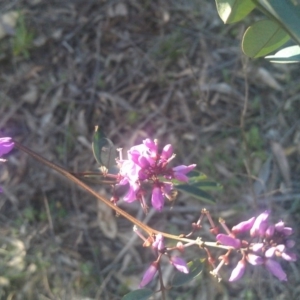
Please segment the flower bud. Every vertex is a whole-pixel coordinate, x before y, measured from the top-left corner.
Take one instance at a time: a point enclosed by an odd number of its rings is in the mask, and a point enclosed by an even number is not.
[[[11,137],[2,137],[4,138],[0,138],[0,157],[4,155],[5,154],[6,154],[12,150],[14,146],[14,142],[13,142]]]
[[[270,211],[266,210],[266,211],[258,216],[255,221],[250,231],[250,235],[253,237],[258,236],[264,236],[268,225],[267,222],[269,217]]]
[[[227,235],[223,234],[219,234],[216,236],[216,240],[222,244],[226,246],[229,246],[237,249],[241,247],[241,240],[237,239]]]
[[[280,264],[276,261],[272,259],[269,258],[265,260],[265,265],[268,271],[278,278],[279,280],[283,281],[287,281],[287,276],[285,272],[283,270]]]
[[[166,161],[172,156],[173,152],[173,148],[171,144],[169,144],[165,146],[164,147],[161,154],[161,159],[165,161]]]
[[[251,217],[253,218],[248,219],[250,220],[244,221],[232,227],[232,232],[236,234],[236,233],[240,233],[245,232],[251,229],[254,223],[255,219],[255,217]]]
[[[157,272],[158,268],[158,266],[157,262],[153,262],[150,266],[146,271],[143,276],[142,280],[139,286],[139,288],[143,288],[145,286],[150,282],[152,281],[154,277]]]
[[[244,259],[241,259],[238,263],[237,265],[233,270],[229,279],[229,282],[231,282],[239,280],[244,274],[246,266],[246,263]]]
[[[160,251],[164,249],[165,247],[164,242],[164,238],[161,234],[157,234],[155,237],[155,241],[153,242],[152,246],[154,249],[158,249]]]

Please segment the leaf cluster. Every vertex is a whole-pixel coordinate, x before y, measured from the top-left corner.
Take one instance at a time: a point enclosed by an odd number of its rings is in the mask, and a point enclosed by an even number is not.
[[[247,28],[243,36],[242,43],[242,49],[245,54],[252,58],[264,57],[270,61],[277,63],[291,63],[300,62],[300,34],[299,30],[300,26],[300,3],[295,0],[216,0],[216,5],[219,16],[225,24],[235,23],[245,18],[251,12],[256,8],[266,15],[267,18],[258,21]],[[265,56],[283,46],[291,38],[297,45],[290,46],[283,49],[273,55]]]

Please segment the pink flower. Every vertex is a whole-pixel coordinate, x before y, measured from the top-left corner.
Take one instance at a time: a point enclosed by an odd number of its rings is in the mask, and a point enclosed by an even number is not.
[[[4,138],[0,138],[0,157],[4,155],[5,154],[6,154],[12,150],[14,146],[14,141],[13,143],[12,138],[8,137],[2,137]]]
[[[281,281],[287,281],[287,276],[285,272],[283,270],[280,264],[276,261],[272,259],[269,258],[265,260],[265,265],[268,271],[278,278]]]
[[[10,137],[2,137],[4,138],[0,138],[0,161],[2,161],[4,160],[1,160],[1,156],[5,155],[6,154],[12,150],[14,146],[14,143]],[[0,192],[2,192],[1,186],[0,188]]]
[[[232,247],[237,249],[241,247],[241,240],[234,238],[228,235],[223,234],[219,234],[216,236],[216,240],[222,244],[226,246]]]
[[[231,282],[239,280],[244,274],[246,267],[246,263],[243,258],[238,263],[237,265],[233,270],[229,279],[229,282]]]
[[[164,242],[164,238],[161,234],[157,234],[155,237],[155,241],[153,242],[152,246],[154,249],[158,249],[160,251],[164,249],[165,247]]]
[[[270,211],[266,210],[266,211],[258,216],[255,221],[250,231],[250,235],[253,237],[258,236],[264,236],[267,228],[268,227],[268,223],[267,222],[269,217]]]
[[[189,272],[188,266],[187,265],[184,259],[181,258],[176,256],[172,256],[174,257],[171,257],[170,261],[173,266],[179,271],[183,273],[188,274]]]
[[[156,210],[161,211],[165,202],[164,197],[172,199],[171,193],[173,186],[173,182],[166,182],[162,181],[162,178],[166,178],[170,180],[175,179],[182,181],[188,181],[187,173],[194,169],[196,165],[185,166],[183,165],[172,168],[168,166],[169,161],[174,157],[172,146],[169,144],[164,147],[161,152],[158,149],[157,140],[145,139],[142,144],[131,147],[128,151],[128,159],[126,160],[121,159],[118,161],[120,169],[118,180],[121,185],[129,184],[129,189],[123,200],[130,203],[136,200],[141,201],[141,205],[145,207],[144,195],[143,188],[144,182],[152,183],[153,186],[151,199],[152,205]]]
[[[154,261],[146,271],[143,276],[141,283],[140,282],[139,288],[143,288],[145,286],[150,282],[152,281],[154,277],[157,272],[158,268],[157,267],[157,263],[155,262]]]
[[[287,261],[296,261],[297,259],[297,255],[295,253],[287,252],[289,251],[285,251],[281,253],[281,257]]]
[[[154,187],[152,191],[152,196],[151,201],[152,205],[156,210],[161,211],[164,205],[164,197],[160,187]]]
[[[161,159],[165,161],[167,161],[173,154],[173,149],[172,145],[169,144],[165,146],[162,151],[161,155]]]
[[[150,152],[151,156],[155,158],[157,155],[157,147],[158,149],[156,142],[148,138],[143,141],[143,144],[147,147],[149,152]]]
[[[196,164],[193,164],[188,166],[182,165],[178,166],[173,168],[173,177],[178,180],[183,182],[187,182],[189,178],[185,175],[188,173],[196,167]]]
[[[255,219],[255,217],[250,218],[249,220],[241,222],[238,224],[232,227],[232,232],[236,234],[237,233],[241,233],[247,231],[251,229],[254,223]]]
[[[250,253],[248,254],[247,254],[246,258],[248,262],[252,265],[260,265],[264,263],[263,258],[257,255]]]

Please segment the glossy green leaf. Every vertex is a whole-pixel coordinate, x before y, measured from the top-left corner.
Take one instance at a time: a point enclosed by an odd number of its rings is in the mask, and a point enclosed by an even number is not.
[[[203,269],[203,261],[199,259],[194,259],[196,260],[191,261],[187,264],[189,268],[190,272],[187,274],[179,272],[176,272],[175,276],[173,278],[172,282],[172,286],[177,287],[181,286],[189,282],[195,278],[196,277],[200,275]]]
[[[248,56],[254,58],[264,56],[277,49],[285,43],[290,39],[289,35],[281,28],[279,24],[270,20],[260,20],[248,28],[243,36],[242,45],[243,52]]]
[[[124,296],[123,296],[121,300],[146,300],[150,298],[150,297],[153,293],[153,291],[149,289],[140,289],[133,291],[129,293]]]
[[[116,150],[113,144],[104,134],[102,130],[98,130],[100,129],[96,125],[95,130],[93,137],[93,141],[92,146],[94,156],[97,161],[100,165],[105,167],[108,169],[112,168],[112,167],[117,164],[115,160],[117,155]]]
[[[218,13],[220,17],[223,21],[225,23],[232,23],[237,22],[241,20],[245,17],[255,8],[255,4],[250,0],[216,0],[216,4]]]
[[[276,63],[295,63],[300,62],[300,47],[296,45],[297,46],[293,46],[287,47],[279,51],[274,55],[266,56],[265,58],[271,62]]]
[[[203,201],[207,203],[214,204],[215,204],[215,199],[214,201],[213,197],[203,190],[197,187],[197,186],[185,184],[178,184],[180,185],[175,185],[175,187],[176,189],[184,192],[189,194],[194,197]]]
[[[300,4],[298,0],[253,0],[257,7],[261,10],[270,18],[277,21],[288,34],[300,45]]]

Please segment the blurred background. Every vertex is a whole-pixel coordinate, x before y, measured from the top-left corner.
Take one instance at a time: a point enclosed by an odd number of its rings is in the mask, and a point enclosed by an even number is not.
[[[294,240],[298,241],[300,210],[300,96],[299,65],[272,65],[263,59],[249,60],[241,53],[240,39],[247,25],[260,18],[259,12],[254,12],[242,23],[224,25],[217,15],[214,1],[182,0],[123,0],[1,0],[0,6],[0,136],[11,136],[41,155],[73,172],[96,171],[98,167],[92,154],[91,144],[94,128],[97,124],[115,144],[125,150],[148,137],[158,139],[162,146],[171,142],[177,155],[173,165],[197,163],[197,169],[223,185],[223,191],[212,191],[217,204],[211,205],[181,194],[160,213],[150,212],[146,217],[138,205],[119,204],[132,214],[157,229],[176,234],[190,232],[191,223],[198,219],[201,209],[207,207],[217,222],[219,217],[225,218],[229,227],[260,213],[267,208],[271,209],[274,223],[281,219],[295,228]],[[8,157],[8,162],[0,165],[0,183],[4,191],[0,196],[0,299],[99,299],[116,300],[137,287],[144,271],[154,258],[150,250],[142,247],[142,242],[133,235],[131,224],[75,186],[20,151],[14,150]],[[238,282],[229,285],[227,280],[238,259],[233,259],[231,264],[222,269],[223,281],[219,283],[209,274],[210,268],[205,264],[202,274],[188,285],[169,291],[168,299],[297,299],[300,294],[299,262],[282,264],[288,275],[288,283],[281,283],[262,268],[248,268],[246,276]],[[194,247],[185,252],[185,259],[205,258],[205,253]],[[106,197],[110,198],[110,188],[100,184],[91,184],[93,188]],[[166,262],[163,269],[166,282],[171,281],[174,273],[173,267]],[[208,223],[199,234],[209,240],[215,240],[209,233]],[[299,246],[294,250],[299,253]]]

